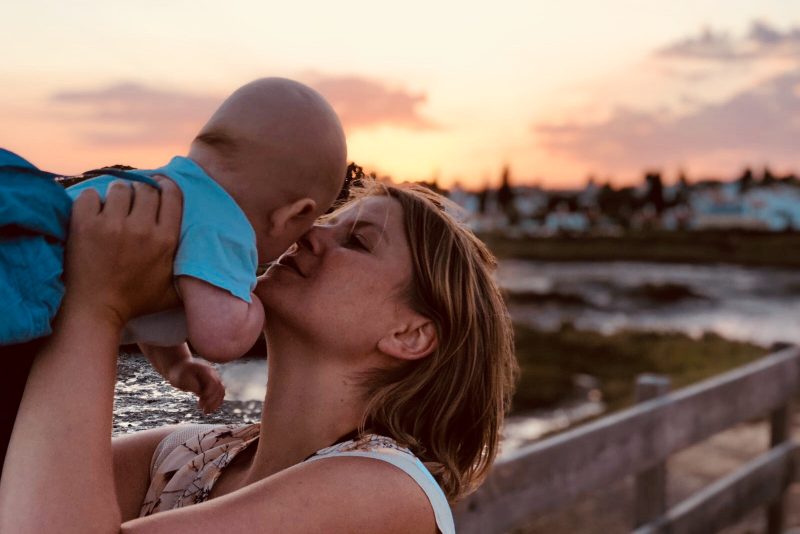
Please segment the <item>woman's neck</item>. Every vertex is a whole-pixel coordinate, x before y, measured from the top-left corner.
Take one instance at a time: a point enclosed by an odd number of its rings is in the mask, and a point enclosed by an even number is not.
[[[336,439],[358,427],[365,409],[365,404],[354,372],[342,364],[343,359],[322,356],[308,347],[271,343],[269,347],[269,366],[267,391],[262,413],[260,434],[257,450],[244,483],[252,483],[299,463],[318,450],[332,444]]]

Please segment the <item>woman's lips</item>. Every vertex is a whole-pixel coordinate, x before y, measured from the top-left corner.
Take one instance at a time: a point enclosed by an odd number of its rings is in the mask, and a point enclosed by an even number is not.
[[[300,276],[305,278],[306,276],[300,268],[296,261],[296,259],[292,256],[285,256],[280,259],[279,264],[288,268],[296,272]]]

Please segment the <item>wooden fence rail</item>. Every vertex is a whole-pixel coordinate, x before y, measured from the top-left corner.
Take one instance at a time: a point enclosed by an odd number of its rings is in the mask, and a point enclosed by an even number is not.
[[[771,503],[770,516],[781,515],[780,497],[792,478],[800,478],[797,445],[788,441],[789,402],[800,389],[800,349],[793,347],[700,383],[641,403],[636,406],[525,447],[499,460],[481,488],[454,508],[459,534],[481,533],[486,534],[503,533],[546,511],[560,507],[579,496],[630,475],[643,475],[642,480],[659,480],[659,470],[670,455],[741,422],[772,416],[772,449],[737,472],[700,492],[672,510],[643,513],[631,518],[632,530],[637,522],[650,521],[636,532],[713,532],[719,525],[729,524],[742,509]],[[772,518],[770,529],[779,528],[780,520]],[[660,499],[656,488],[654,499]]]

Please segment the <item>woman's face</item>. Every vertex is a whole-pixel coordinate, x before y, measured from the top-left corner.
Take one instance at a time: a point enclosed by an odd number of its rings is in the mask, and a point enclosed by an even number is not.
[[[260,279],[256,293],[266,307],[268,333],[271,321],[279,321],[301,331],[303,338],[329,347],[361,354],[374,349],[378,340],[389,332],[408,309],[404,293],[411,279],[411,254],[405,234],[402,208],[396,200],[383,196],[360,199],[324,224],[316,225]]]

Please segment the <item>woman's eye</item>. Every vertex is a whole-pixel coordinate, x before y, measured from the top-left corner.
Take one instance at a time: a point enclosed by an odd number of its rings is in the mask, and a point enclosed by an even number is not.
[[[362,235],[354,233],[348,235],[347,241],[347,245],[353,247],[359,248],[364,250],[368,250],[368,245],[367,247],[366,241]]]

